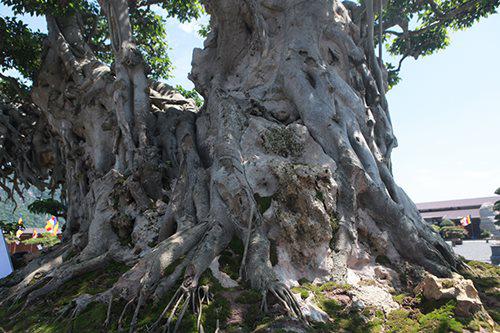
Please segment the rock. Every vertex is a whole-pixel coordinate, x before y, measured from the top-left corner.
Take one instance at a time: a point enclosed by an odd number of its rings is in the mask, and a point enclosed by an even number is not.
[[[348,295],[342,294],[337,294],[339,295],[334,295],[333,294],[332,299],[334,299],[338,302],[343,306],[348,306],[350,305],[352,301],[350,297]]]
[[[472,315],[482,309],[483,309],[482,303],[479,297],[478,293],[471,280],[468,280],[457,274],[454,274],[453,278],[438,278],[428,273],[420,284],[416,287],[415,292],[420,293],[427,299],[433,300],[454,299],[458,302],[455,311],[456,315],[468,317]]]
[[[220,271],[219,266],[219,257],[216,257],[218,258],[214,259],[209,267],[214,278],[218,280],[222,287],[227,288],[233,288],[238,286],[238,285],[237,281],[233,280],[229,275],[224,272]]]
[[[363,301],[359,300],[357,300],[352,303],[353,310],[354,309],[360,311],[362,311],[366,306]]]
[[[300,307],[305,317],[310,320],[317,322],[328,322],[330,319],[327,313],[325,312],[316,305],[314,301],[315,296],[311,294],[306,300],[302,300],[299,295],[296,295],[296,299],[299,299]]]

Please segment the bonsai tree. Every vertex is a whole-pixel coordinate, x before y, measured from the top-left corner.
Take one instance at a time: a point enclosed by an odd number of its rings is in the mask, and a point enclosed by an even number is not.
[[[15,185],[61,188],[67,202],[66,223],[62,244],[9,279],[0,292],[0,307],[20,301],[27,305],[49,296],[65,283],[118,262],[129,265],[116,282],[96,295],[80,294],[70,305],[73,318],[93,302],[108,303],[108,320],[114,306],[120,306],[120,325],[128,312],[130,332],[135,332],[147,303],[167,303],[154,326],[163,325],[166,332],[175,316],[179,321],[191,310],[200,318],[204,303],[210,298],[202,276],[236,240],[242,244],[237,264],[237,279],[261,294],[263,312],[275,305],[304,322],[304,314],[285,281],[316,278],[346,282],[348,269],[367,262],[366,258],[387,257],[386,264],[401,270],[410,264],[441,277],[449,277],[464,265],[449,246],[427,226],[410,198],[393,178],[391,154],[397,143],[385,93],[396,82],[399,66],[384,66],[380,47],[387,41],[391,53],[402,58],[425,56],[448,45],[447,30],[466,28],[497,10],[497,0],[389,1],[383,9],[383,1],[295,0],[203,0],[211,21],[204,48],[194,50],[190,77],[205,103],[201,109],[158,80],[169,75],[165,24],[152,5],[160,5],[168,15],[184,21],[200,15],[200,1],[113,0],[48,1],[4,0],[16,12],[45,16],[48,34],[34,33],[17,18],[2,18],[0,22],[1,60],[2,67],[17,69],[27,80],[21,81],[1,75],[0,98],[0,177],[16,180]],[[288,270],[287,280],[278,274],[280,266]]]
[[[452,239],[457,238],[461,239],[465,238],[466,234],[466,230],[465,229],[461,227],[450,226],[446,226],[441,228],[440,232],[443,238],[446,239]]]
[[[454,227],[457,225],[451,220],[447,219],[443,219],[441,223],[440,224],[441,227]]]

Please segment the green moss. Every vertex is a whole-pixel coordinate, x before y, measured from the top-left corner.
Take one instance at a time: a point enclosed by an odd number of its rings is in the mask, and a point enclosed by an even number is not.
[[[393,296],[393,300],[399,304],[401,305],[403,304],[403,300],[407,297],[409,296],[406,294],[401,294]]]
[[[298,280],[298,283],[301,285],[306,284],[311,282],[309,280],[305,278],[302,278]]]
[[[77,297],[83,294],[89,294],[93,295],[106,290],[112,286],[117,280],[129,267],[118,263],[111,263],[102,271],[89,272],[75,279],[68,281],[55,292],[36,303],[31,304],[23,311],[22,320],[10,321],[11,315],[19,311],[24,299],[8,309],[0,309],[0,322],[3,328],[9,332],[31,332],[40,333],[63,332],[67,331],[70,327],[70,321],[68,317],[64,317],[57,321],[55,321],[57,311],[61,310]],[[73,332],[98,332],[102,330],[102,325],[105,319],[106,313],[106,306],[100,303],[90,304],[87,309],[77,316],[72,324]]]
[[[456,319],[455,320],[454,310],[456,306],[455,302],[449,301],[443,306],[441,306],[426,314],[419,317],[418,321],[420,325],[420,330],[423,332],[438,332],[442,333],[449,332],[462,332],[463,328],[462,324]]]
[[[106,318],[107,308],[105,304],[99,303],[93,303],[83,312],[75,318],[72,327],[74,332],[97,332],[102,330],[103,324]]]
[[[319,290],[322,291],[331,291],[340,289],[343,291],[347,291],[351,289],[352,287],[351,285],[347,284],[341,284],[331,281],[329,282],[327,282],[319,286]]]
[[[410,312],[404,309],[400,309],[392,311],[388,315],[387,320],[385,324],[387,332],[406,332],[410,333],[411,332],[415,332],[415,333],[419,332],[419,328],[418,322],[409,318]]]
[[[498,299],[500,299],[500,267],[476,261],[468,261],[467,263],[470,268],[461,272],[464,277],[472,280],[479,293],[482,303],[489,314],[496,323],[500,323],[500,309],[498,306]]]
[[[89,272],[75,279],[70,280],[66,283],[53,294],[53,299],[57,300],[55,304],[64,305],[69,303],[76,297],[83,294],[95,295],[105,291],[114,285],[120,276],[129,269],[126,265],[114,262],[112,262],[102,271]]]
[[[406,294],[402,294],[393,296],[394,300],[403,305],[404,309],[395,310],[388,315],[384,324],[388,332],[418,332],[431,333],[462,332],[466,328],[475,331],[485,328],[490,332],[491,328],[489,324],[477,316],[466,318],[462,318],[455,315],[456,302],[452,300],[440,300],[442,301],[427,300],[419,295],[414,297]]]
[[[443,280],[442,282],[442,286],[445,288],[452,288],[454,285],[454,283],[452,279],[446,279],[448,280]]]
[[[252,304],[260,302],[262,297],[260,293],[258,291],[252,290],[244,290],[235,300],[236,302],[242,304]]]
[[[204,327],[206,332],[215,332],[217,327],[217,319],[219,322],[220,327],[224,327],[230,315],[230,305],[228,300],[221,295],[217,295],[214,300],[214,301],[204,307],[202,318],[204,323]],[[181,331],[182,332],[191,332],[189,331]]]
[[[272,201],[272,196],[268,197],[260,197],[257,193],[256,195],[255,193],[254,198],[257,204],[259,212],[262,214],[263,214],[268,210],[271,205]]]
[[[330,216],[330,225],[332,229],[332,237],[329,244],[330,248],[333,249],[335,248],[335,243],[336,239],[335,235],[336,235],[340,227],[340,222],[336,214],[334,213],[333,212]]]
[[[219,258],[219,269],[223,272],[229,275],[232,279],[237,280],[239,277],[239,270],[241,263],[244,249],[244,245],[242,241],[234,236],[227,248],[222,252]]]
[[[267,315],[260,310],[260,304],[255,303],[251,305],[246,309],[245,314],[243,320],[243,329],[247,331],[251,332],[261,325],[265,325],[272,320],[271,318],[266,316]]]
[[[378,255],[375,260],[376,262],[377,263],[384,266],[389,266],[391,264],[390,260],[387,256],[383,255]]]
[[[288,128],[270,128],[265,134],[264,147],[267,152],[276,154],[285,157],[298,157],[302,154],[304,147],[302,143],[298,139],[292,130]]]
[[[292,287],[291,290],[296,293],[300,294],[300,295],[302,299],[307,299],[309,297],[310,293],[306,288],[300,287]]]

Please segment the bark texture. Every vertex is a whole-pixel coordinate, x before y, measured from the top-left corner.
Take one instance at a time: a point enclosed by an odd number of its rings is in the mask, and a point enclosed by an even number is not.
[[[141,307],[149,300],[161,301],[179,278],[184,281],[154,327],[169,326],[174,314],[182,317],[191,301],[198,312],[209,295],[198,284],[200,277],[235,237],[240,238],[245,248],[239,278],[263,293],[263,311],[270,300],[281,304],[290,314],[304,320],[300,306],[288,288],[300,279],[346,281],[348,270],[362,268],[383,255],[395,268],[407,263],[418,265],[438,276],[448,276],[460,265],[447,244],[424,223],[412,201],[393,180],[390,155],[396,144],[385,96],[385,78],[373,46],[373,1],[367,1],[367,15],[354,4],[328,0],[307,1],[287,0],[205,1],[206,8],[211,16],[211,30],[203,49],[194,50],[191,78],[205,99],[205,106],[198,112],[192,101],[186,100],[167,86],[148,81],[142,59],[132,40],[126,0],[101,0],[101,8],[108,18],[115,60],[112,68],[98,61],[82,37],[77,16],[47,17],[49,40],[41,71],[32,94],[43,120],[58,139],[53,165],[64,165],[64,174],[59,176],[69,209],[63,244],[3,282],[3,304],[27,298],[26,304],[46,295],[66,282],[90,270],[98,270],[114,259],[131,267],[109,291],[75,302],[75,313],[93,301],[110,302],[119,298],[128,302],[123,312],[133,311],[130,332],[135,330]],[[176,261],[178,267],[168,274],[166,268]],[[44,276],[32,283],[33,276]]]

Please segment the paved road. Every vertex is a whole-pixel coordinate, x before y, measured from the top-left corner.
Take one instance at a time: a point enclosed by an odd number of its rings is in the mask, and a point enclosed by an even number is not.
[[[487,243],[485,240],[464,240],[462,245],[457,245],[453,247],[455,253],[464,257],[469,260],[473,260],[491,263],[491,259],[490,258],[492,253],[491,248],[492,242]],[[451,245],[451,242],[447,242],[447,243]]]

